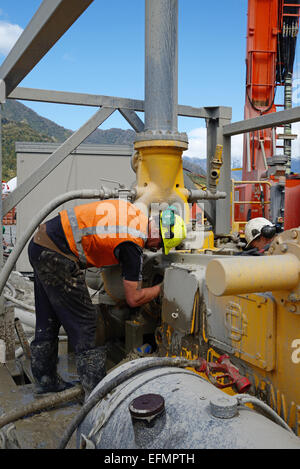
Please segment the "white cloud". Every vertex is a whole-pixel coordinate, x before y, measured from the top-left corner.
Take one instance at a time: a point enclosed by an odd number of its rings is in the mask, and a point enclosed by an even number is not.
[[[243,135],[241,134],[239,135],[233,136],[231,139],[231,156],[232,160],[239,161],[242,165],[243,153]]]
[[[191,157],[196,157],[202,159],[206,158],[206,128],[202,127],[191,130],[188,134],[189,142],[189,146],[188,151],[184,152],[184,156]],[[242,162],[243,146],[243,135],[238,135],[231,138],[231,154],[232,160],[238,161]]]
[[[7,55],[23,31],[23,30],[20,26],[16,24],[12,24],[4,21],[0,21],[0,54],[5,55]]]
[[[196,157],[201,159],[206,158],[206,128],[198,128],[194,129],[188,133],[189,145],[188,149],[185,153],[184,151],[184,156],[192,157]]]

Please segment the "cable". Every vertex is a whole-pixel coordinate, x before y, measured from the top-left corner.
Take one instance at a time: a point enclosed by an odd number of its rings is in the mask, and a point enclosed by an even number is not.
[[[249,91],[248,87],[246,87],[246,91],[247,97],[252,108],[258,112],[262,115],[265,113],[266,113],[273,107],[276,95],[276,88],[275,86],[273,98],[271,104],[265,109],[261,109],[255,106],[249,95]]]
[[[245,394],[239,394],[234,396],[238,401],[238,402],[243,404],[247,403],[251,403],[255,407],[263,411],[269,416],[271,420],[278,424],[282,427],[287,430],[294,435],[293,431],[283,419],[269,406],[253,396]]]

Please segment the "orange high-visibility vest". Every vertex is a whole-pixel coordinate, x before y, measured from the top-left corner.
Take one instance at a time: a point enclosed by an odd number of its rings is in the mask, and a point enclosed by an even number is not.
[[[119,199],[110,199],[77,206],[72,209],[62,210],[60,214],[62,226],[71,251],[77,256],[84,267],[99,267],[118,264],[118,261],[114,254],[114,249],[121,243],[125,241],[131,241],[143,248],[147,239],[148,227],[148,218],[137,207],[125,200]]]

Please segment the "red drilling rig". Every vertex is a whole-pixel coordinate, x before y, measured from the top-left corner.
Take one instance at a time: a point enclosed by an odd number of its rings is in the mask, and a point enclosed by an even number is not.
[[[246,68],[245,120],[292,107],[292,81],[297,37],[299,28],[300,0],[248,0]],[[245,134],[244,139],[242,174],[242,181],[233,181],[233,197],[232,230],[241,230],[249,219],[262,216],[281,226],[286,230],[300,225],[300,213],[298,209],[300,202],[300,175],[291,173],[291,142],[297,136],[292,134],[291,123],[278,128],[259,130]],[[276,103],[281,96],[282,104]]]

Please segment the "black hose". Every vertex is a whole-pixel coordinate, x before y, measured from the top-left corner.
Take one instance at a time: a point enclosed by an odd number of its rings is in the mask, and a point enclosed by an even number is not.
[[[163,357],[152,357],[150,358],[140,359],[129,368],[127,368],[108,382],[104,383],[100,387],[86,402],[64,433],[59,445],[58,449],[65,449],[65,448],[73,433],[93,407],[110,392],[116,387],[131,377],[138,372],[148,369],[160,366],[189,367],[193,367],[195,368],[200,367],[200,362],[196,360],[194,362],[187,359],[176,357],[177,358]]]

